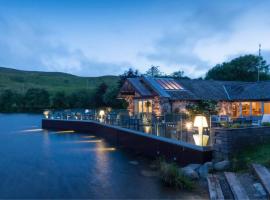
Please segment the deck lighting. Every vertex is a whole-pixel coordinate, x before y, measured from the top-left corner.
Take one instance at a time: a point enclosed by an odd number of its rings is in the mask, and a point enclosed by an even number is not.
[[[196,116],[194,122],[194,127],[198,127],[198,134],[194,134],[193,137],[196,145],[202,146],[206,146],[208,142],[209,136],[207,135],[203,135],[203,128],[207,128],[208,126],[208,124],[205,116]]]
[[[186,125],[187,130],[191,130],[192,126],[192,122],[187,122]]]
[[[104,121],[105,111],[104,110],[100,110],[99,113],[100,118],[100,122],[103,122]]]
[[[43,113],[46,119],[48,119],[49,115],[50,112],[47,110],[46,109]]]

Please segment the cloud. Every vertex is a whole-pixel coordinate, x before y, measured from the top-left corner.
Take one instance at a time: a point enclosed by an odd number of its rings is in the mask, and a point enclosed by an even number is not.
[[[209,68],[213,67],[215,64],[226,61],[235,55],[244,54],[257,53],[258,49],[258,44],[262,43],[263,49],[266,51],[270,50],[270,43],[269,39],[270,31],[270,14],[267,9],[267,1],[258,2],[252,1],[247,3],[242,1],[237,1],[232,4],[225,3],[221,1],[217,3],[209,2],[203,4],[199,4],[190,7],[189,14],[178,15],[178,22],[170,29],[166,30],[160,38],[154,42],[153,50],[140,52],[139,56],[145,57],[148,61],[158,62],[162,65],[167,66],[166,68],[171,71],[178,69],[184,70],[188,76],[194,77],[203,76]]]
[[[89,57],[80,49],[73,49],[55,36],[55,34],[40,26],[33,24],[27,23],[24,21],[13,18],[0,17],[0,61],[0,66],[10,67],[14,67],[18,69],[44,71],[56,71],[69,73],[86,76],[97,76],[107,74],[115,75],[120,73],[125,70],[122,68],[130,64],[125,62],[119,63],[111,63],[97,60]]]

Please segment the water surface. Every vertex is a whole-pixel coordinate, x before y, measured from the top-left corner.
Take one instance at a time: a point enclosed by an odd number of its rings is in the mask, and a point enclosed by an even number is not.
[[[175,198],[188,197],[189,195],[163,186],[160,182],[157,176],[147,175],[147,171],[151,170],[147,161],[137,158],[132,155],[109,144],[104,140],[88,133],[60,132],[47,131],[41,129],[41,115],[19,114],[0,114],[0,125],[1,129],[0,134],[0,198],[107,198]]]

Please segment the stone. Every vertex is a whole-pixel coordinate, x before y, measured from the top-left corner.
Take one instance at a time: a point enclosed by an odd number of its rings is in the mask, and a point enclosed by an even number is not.
[[[134,165],[138,165],[139,164],[138,161],[129,161],[130,164]]]
[[[196,180],[199,179],[199,176],[197,172],[190,167],[187,166],[183,168],[182,167],[181,171],[183,174],[185,176],[192,180]]]
[[[211,172],[213,171],[214,167],[213,162],[207,162],[203,164],[206,165],[208,167],[208,171]]]
[[[207,176],[209,172],[209,165],[211,164],[207,163],[204,163],[203,166],[202,164],[198,170],[199,176],[202,178],[207,178]]]
[[[214,170],[219,171],[224,171],[229,169],[230,167],[230,161],[226,160],[225,160],[218,162],[214,164]]]
[[[190,168],[195,171],[197,171],[201,165],[202,164],[190,164],[184,167],[185,168]]]

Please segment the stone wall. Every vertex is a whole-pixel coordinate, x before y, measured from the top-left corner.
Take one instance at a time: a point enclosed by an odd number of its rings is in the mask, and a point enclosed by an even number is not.
[[[222,160],[231,158],[234,154],[246,148],[246,147],[250,147],[265,143],[270,141],[270,127],[252,127],[248,128],[242,128],[228,129],[222,128],[213,130],[213,158],[216,160]]]

